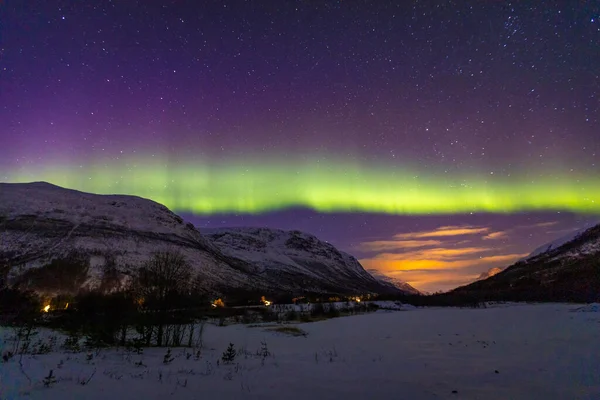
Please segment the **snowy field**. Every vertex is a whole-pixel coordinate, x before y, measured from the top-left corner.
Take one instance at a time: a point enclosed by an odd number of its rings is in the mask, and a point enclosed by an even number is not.
[[[482,309],[460,309],[438,308],[386,311],[296,325],[305,335],[295,336],[274,331],[268,326],[233,325],[222,327],[207,324],[200,358],[187,349],[172,349],[173,359],[168,365],[162,362],[167,349],[145,349],[142,355],[120,349],[101,350],[98,354],[57,352],[22,358],[23,368],[31,380],[31,384],[19,369],[18,357],[0,365],[0,399],[164,399],[303,399],[525,399],[600,399],[600,316],[597,305],[586,307],[559,304],[498,306]],[[225,364],[221,358],[230,342],[239,353],[231,364]],[[47,387],[41,383],[52,368],[57,382]]]

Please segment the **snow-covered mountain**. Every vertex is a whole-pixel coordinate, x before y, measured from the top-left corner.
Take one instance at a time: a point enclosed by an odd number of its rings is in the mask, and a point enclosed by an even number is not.
[[[241,243],[222,237],[218,240],[214,233],[209,237],[204,236],[191,224],[187,223],[164,206],[153,201],[133,196],[115,195],[97,195],[66,189],[42,182],[23,184],[0,184],[0,263],[14,267],[9,279],[26,285],[32,282],[31,274],[55,260],[76,256],[85,259],[88,266],[79,281],[66,287],[98,287],[103,283],[108,265],[115,265],[120,273],[139,266],[151,257],[154,252],[162,250],[174,250],[183,254],[200,276],[206,291],[219,294],[237,291],[276,293],[301,293],[308,292],[359,293],[389,290],[374,280],[353,257],[339,252],[330,245],[325,246],[313,236],[290,232],[282,242],[272,243],[268,246],[285,245],[288,259],[272,258],[273,251],[264,254],[267,261],[261,259],[258,252],[242,252],[244,246],[248,247],[252,238],[244,234]]]
[[[481,273],[477,280],[483,280],[495,275],[503,271],[505,269],[501,267],[494,267],[489,269],[488,270]]]
[[[573,234],[570,239],[561,239],[542,247],[545,251],[533,251],[533,255],[510,266],[493,276],[456,289],[452,292],[459,293],[466,293],[487,298],[497,298],[521,300],[591,301],[600,300],[600,224],[583,231]]]
[[[386,284],[390,284],[403,292],[407,294],[422,294],[420,291],[413,287],[409,284],[397,278],[394,278],[384,274],[378,270],[374,269],[368,269],[367,271],[375,278],[380,281]]]
[[[525,260],[529,259],[546,252],[556,249],[566,243],[571,241],[591,227],[592,226],[587,226],[582,228],[563,236],[556,239],[537,248],[526,257],[525,256]]]
[[[367,289],[372,292],[398,292],[397,288],[379,281],[363,269],[362,265],[353,256],[340,251],[330,244],[310,234],[297,231],[287,231],[265,228],[235,227],[203,230],[204,235],[226,255],[244,260],[258,268],[260,274],[294,289],[315,287],[335,292],[336,288],[343,287],[345,291],[363,291]]]

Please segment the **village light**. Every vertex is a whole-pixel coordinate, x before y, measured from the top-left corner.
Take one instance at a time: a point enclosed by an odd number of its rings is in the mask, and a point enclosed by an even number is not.
[[[214,308],[221,307],[225,307],[225,304],[221,298],[215,300],[211,303],[211,307]]]
[[[272,302],[267,300],[266,300],[265,296],[262,296],[261,298],[261,302],[266,306],[268,306],[272,304]]]

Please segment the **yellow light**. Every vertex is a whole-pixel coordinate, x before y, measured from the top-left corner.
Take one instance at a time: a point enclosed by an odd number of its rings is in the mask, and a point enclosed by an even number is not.
[[[358,296],[356,299],[356,302],[360,303],[361,301],[361,300]]]
[[[225,307],[225,304],[221,298],[214,300],[211,305],[214,308],[221,307]]]
[[[266,300],[265,296],[261,296],[261,302],[266,306],[268,306],[272,304],[272,302],[267,300]]]
[[[43,311],[47,313],[47,311],[48,313],[50,309],[50,305],[46,305],[45,307],[44,305]]]
[[[69,303],[67,302],[64,308],[65,310],[68,309],[69,305]]]

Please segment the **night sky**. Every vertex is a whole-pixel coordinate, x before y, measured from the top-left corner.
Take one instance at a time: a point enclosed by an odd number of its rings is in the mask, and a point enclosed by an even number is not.
[[[445,290],[470,281],[492,267],[505,266],[544,243],[600,219],[600,3],[593,1],[281,1],[74,1],[0,0],[0,180],[8,182],[47,181],[66,187],[98,193],[136,194],[159,201],[201,227],[247,225],[306,230],[357,256],[366,268],[376,268],[427,291]]]

